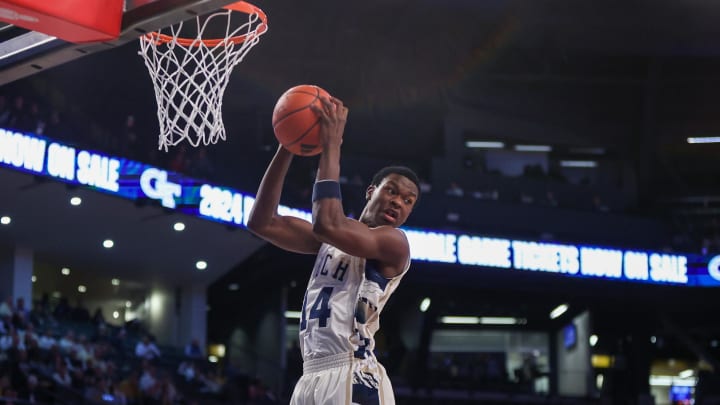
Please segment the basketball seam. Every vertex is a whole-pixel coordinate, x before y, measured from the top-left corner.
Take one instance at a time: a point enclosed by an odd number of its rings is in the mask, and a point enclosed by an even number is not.
[[[310,93],[300,90],[297,91],[294,91],[288,94],[300,93],[314,96],[314,98],[308,105],[295,110],[291,111],[280,117],[278,119],[274,124],[273,122],[273,129],[278,124],[289,116],[302,110],[306,108],[309,108],[309,105],[311,105],[316,101],[319,99],[320,93],[318,89],[315,94]]]
[[[312,93],[302,90],[297,90],[289,92],[288,91],[287,95],[292,94],[300,93],[301,94],[306,94],[316,96],[320,96],[319,91],[315,92],[317,93]]]

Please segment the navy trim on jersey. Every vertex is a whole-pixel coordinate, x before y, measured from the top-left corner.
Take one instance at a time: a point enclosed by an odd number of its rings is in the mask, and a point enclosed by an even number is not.
[[[354,383],[352,386],[352,404],[369,405],[380,405],[379,392],[378,388],[373,387],[366,385],[362,383]]]
[[[380,288],[384,291],[386,287],[390,280],[389,280],[382,276],[378,269],[378,262],[373,260],[367,260],[365,268],[365,276],[367,280],[377,283]]]

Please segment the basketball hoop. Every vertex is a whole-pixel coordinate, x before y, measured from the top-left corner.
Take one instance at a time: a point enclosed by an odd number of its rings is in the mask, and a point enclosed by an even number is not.
[[[168,28],[169,33],[151,32],[140,37],[140,54],[144,59],[153,82],[158,108],[158,118],[160,127],[159,148],[166,151],[186,139],[194,147],[216,143],[220,139],[225,140],[225,130],[222,118],[222,100],[232,70],[259,41],[260,36],[267,31],[267,17],[261,9],[246,2],[239,2],[227,6],[205,18],[195,17],[195,35],[180,38],[183,22]],[[224,38],[202,39],[215,20],[221,20],[225,27]],[[232,30],[232,15],[247,15],[247,20],[236,29]]]

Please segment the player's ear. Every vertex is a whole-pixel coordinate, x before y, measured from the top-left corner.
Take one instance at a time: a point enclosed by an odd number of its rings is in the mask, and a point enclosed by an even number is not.
[[[367,188],[366,193],[366,201],[369,201],[372,196],[372,194],[376,188],[376,186],[375,185],[371,185]]]

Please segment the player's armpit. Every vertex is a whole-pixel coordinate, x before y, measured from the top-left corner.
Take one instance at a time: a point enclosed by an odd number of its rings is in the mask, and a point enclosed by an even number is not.
[[[391,226],[383,226],[372,228],[356,220],[347,218],[339,224],[329,227],[316,227],[312,230],[320,241],[328,243],[351,255],[365,258],[378,260],[382,265],[384,277],[390,278],[399,275],[403,270],[410,256],[409,242],[403,232]]]

